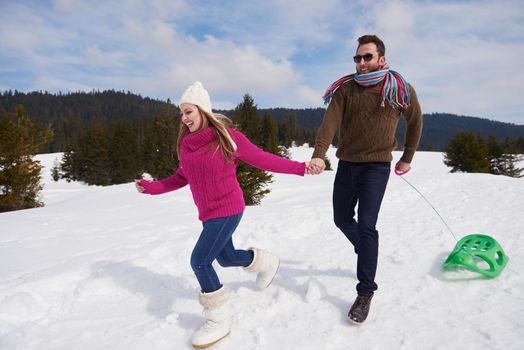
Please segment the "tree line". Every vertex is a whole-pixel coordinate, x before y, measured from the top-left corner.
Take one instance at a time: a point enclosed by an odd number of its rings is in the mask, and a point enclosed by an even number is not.
[[[524,141],[522,138],[512,139],[508,137],[500,141],[492,134],[484,139],[480,133],[464,132],[457,132],[450,142],[445,153],[444,163],[451,168],[451,172],[455,172],[488,173],[498,175],[504,175],[512,177],[523,177],[522,173],[524,169],[519,167],[519,163],[524,159],[523,153],[524,145]]]
[[[41,90],[27,93],[10,90],[0,93],[0,106],[13,113],[17,105],[22,104],[31,119],[52,126],[55,136],[51,142],[43,148],[43,152],[63,152],[77,127],[85,122],[89,123],[95,119],[120,120],[132,121],[143,118],[150,119],[157,114],[166,102],[157,100],[128,92],[111,90],[52,94]],[[462,116],[446,113],[424,114],[424,126],[419,149],[444,152],[453,136],[459,131],[479,132],[484,138],[492,134],[500,141],[508,137],[515,139],[524,137],[524,125],[517,125],[495,121],[483,118]],[[306,108],[302,109],[280,108],[257,108],[257,115],[261,120],[268,111],[279,127],[279,143],[289,146],[292,139],[299,145],[306,142],[312,145],[316,131],[325,113],[325,108]],[[405,127],[403,119],[401,119],[396,135],[398,140],[403,140]],[[234,110],[217,111],[233,118]],[[333,145],[337,144],[336,137]]]
[[[121,119],[111,120],[97,118],[80,128],[76,128],[66,148],[61,165],[54,170],[55,177],[64,178],[70,181],[82,181],[91,185],[108,185],[126,183],[138,178],[144,173],[148,173],[155,179],[164,178],[173,174],[179,163],[176,152],[176,143],[180,126],[179,109],[168,100],[152,120],[143,118],[127,121]],[[271,112],[266,112],[262,118],[258,116],[256,104],[250,94],[245,94],[241,103],[231,113],[232,121],[254,144],[271,153],[287,156],[286,146],[290,146],[302,131],[293,116],[279,127],[272,117]],[[273,177],[266,172],[249,166],[240,162],[236,172],[243,190],[246,204],[251,205],[258,204],[263,196],[269,192],[267,185]]]
[[[149,121],[160,113],[165,107],[166,102],[140,96],[129,92],[111,90],[52,94],[48,92],[37,91],[27,93],[10,90],[0,93],[0,107],[7,111],[14,111],[18,105],[23,105],[27,115],[33,120],[50,126],[54,131],[54,138],[41,149],[43,153],[63,152],[75,142],[77,137],[76,132],[79,128],[84,128],[94,122],[117,122],[124,121],[133,124]],[[312,144],[314,140],[316,129],[302,126],[299,120],[303,120],[302,114],[290,109],[285,112],[281,109],[275,109],[279,119],[274,118],[272,109],[261,110],[257,107],[256,112],[257,116],[261,121],[268,112],[277,124],[279,143],[289,148],[293,140],[298,144],[308,143]],[[236,110],[229,110],[219,112],[233,119]]]
[[[127,99],[129,93],[104,92],[105,102],[97,102],[94,109],[100,113],[76,113],[74,108],[65,108],[68,112],[64,114],[51,103],[44,104],[43,113],[49,116],[69,115],[69,119],[40,118],[40,121],[31,119],[24,106],[18,105],[11,112],[0,105],[0,212],[35,207],[43,205],[38,199],[41,166],[31,156],[45,151],[58,138],[60,142],[55,144],[64,155],[61,163],[54,166],[52,173],[54,180],[63,178],[69,181],[82,181],[91,185],[107,185],[127,183],[147,172],[154,179],[168,177],[177,168],[176,141],[180,125],[179,110],[171,101],[161,102],[151,100],[148,108],[137,108],[142,98],[136,99],[135,103],[121,104],[121,108],[131,114],[103,112],[117,99]],[[451,171],[480,172],[519,177],[523,171],[518,166],[524,152],[524,141],[522,137],[514,138],[507,137],[501,141],[493,134],[485,140],[481,134],[467,131],[457,133],[447,146],[445,164],[451,167]],[[284,109],[259,110],[250,94],[246,94],[234,110],[225,113],[252,142],[271,153],[287,156],[287,148],[293,144],[314,143],[315,131],[301,127],[299,115],[293,112],[279,123],[273,116],[273,110],[282,113]],[[243,190],[247,205],[256,205],[270,190],[266,187],[272,180],[272,175],[239,162],[237,176]],[[52,99],[59,96],[39,93],[35,98]],[[13,99],[21,94],[11,93],[2,94],[2,98]],[[57,120],[64,123],[58,134],[55,128]],[[84,96],[87,100],[101,93],[93,92],[93,96]],[[38,109],[32,105],[34,115]]]
[[[145,173],[156,179],[164,178],[173,174],[179,163],[176,152],[176,143],[180,126],[180,109],[168,100],[158,110],[152,118],[138,117],[131,119],[94,117],[87,120],[75,118],[72,124],[71,134],[64,146],[64,153],[61,163],[54,166],[52,170],[52,176],[54,180],[81,181],[91,185],[109,185],[127,183],[139,178]],[[50,124],[44,127],[42,123],[34,122],[28,117],[23,107],[18,105],[14,114],[0,107],[0,135],[2,139],[0,174],[0,212],[38,206],[42,204],[36,198],[41,187],[39,183],[41,166],[30,157],[40,152],[53,140],[53,130]],[[279,126],[268,111],[260,118],[257,107],[251,95],[246,94],[231,115],[232,121],[252,142],[266,151],[286,157],[288,153],[284,145],[291,146],[293,140],[305,136],[301,130],[295,117],[291,116]],[[240,162],[237,168],[237,177],[242,188],[246,205],[257,205],[270,190],[266,187],[272,180],[273,175]]]
[[[153,178],[162,178],[172,174],[178,165],[178,160],[176,156],[176,143],[179,127],[179,109],[168,100],[153,118],[141,118],[129,121],[96,118],[89,122],[84,122],[82,126],[75,129],[66,145],[61,165],[54,171],[62,178],[72,181],[82,181],[90,185],[109,185],[126,183],[138,178],[145,172],[149,173]]]

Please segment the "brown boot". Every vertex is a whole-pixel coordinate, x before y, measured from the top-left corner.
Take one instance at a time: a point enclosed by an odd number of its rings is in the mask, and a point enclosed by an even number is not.
[[[348,314],[348,320],[356,324],[359,324],[365,321],[368,315],[370,307],[371,300],[374,295],[368,296],[362,296],[358,295],[350,310]]]

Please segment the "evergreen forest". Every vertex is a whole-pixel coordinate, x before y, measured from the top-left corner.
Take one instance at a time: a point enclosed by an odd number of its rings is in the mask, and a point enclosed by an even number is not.
[[[178,164],[176,143],[180,125],[179,108],[169,100],[161,101],[128,92],[114,90],[53,94],[41,91],[26,93],[8,90],[0,94],[0,133],[2,145],[0,157],[0,212],[43,205],[38,200],[40,165],[30,157],[37,153],[64,152],[62,162],[52,169],[53,179],[63,178],[69,181],[81,181],[93,185],[106,185],[127,183],[148,173],[154,180],[172,175]],[[447,152],[445,162],[453,171],[484,172],[519,177],[523,171],[517,167],[524,153],[524,125],[517,125],[480,118],[440,113],[424,114],[424,126],[419,150]],[[321,123],[325,109],[258,108],[253,97],[246,93],[234,110],[216,110],[225,115],[256,145],[271,153],[287,157],[287,148],[306,143],[313,145],[317,128]],[[246,204],[255,206],[270,191],[267,185],[273,180],[270,174],[240,162],[236,173],[243,190]],[[396,134],[401,148],[405,126],[402,118]],[[337,136],[332,143],[337,144]]]

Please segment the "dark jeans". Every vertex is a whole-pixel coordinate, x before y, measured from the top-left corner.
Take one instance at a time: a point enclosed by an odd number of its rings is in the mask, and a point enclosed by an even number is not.
[[[239,266],[248,266],[253,260],[253,252],[245,250],[236,250],[232,241],[232,236],[242,217],[242,213],[233,216],[211,219],[203,223],[203,230],[195,246],[191,256],[191,266],[197,278],[203,293],[209,293],[217,290],[222,286],[212,265],[215,258],[222,267]]]
[[[336,226],[340,229],[353,245],[358,256],[357,265],[357,277],[359,281],[356,288],[359,295],[370,296],[378,288],[375,282],[378,254],[378,232],[375,228],[381,204],[389,177],[390,171],[390,162],[377,162],[355,163],[340,160],[334,184],[333,199],[334,219]],[[358,213],[357,220],[355,220],[355,208],[358,201]]]

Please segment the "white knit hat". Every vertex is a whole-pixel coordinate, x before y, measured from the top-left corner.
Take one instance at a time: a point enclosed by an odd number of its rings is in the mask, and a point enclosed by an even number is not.
[[[199,106],[202,110],[212,115],[212,109],[210,96],[207,90],[203,86],[201,82],[197,81],[194,83],[185,90],[180,99],[179,104],[187,103]]]

